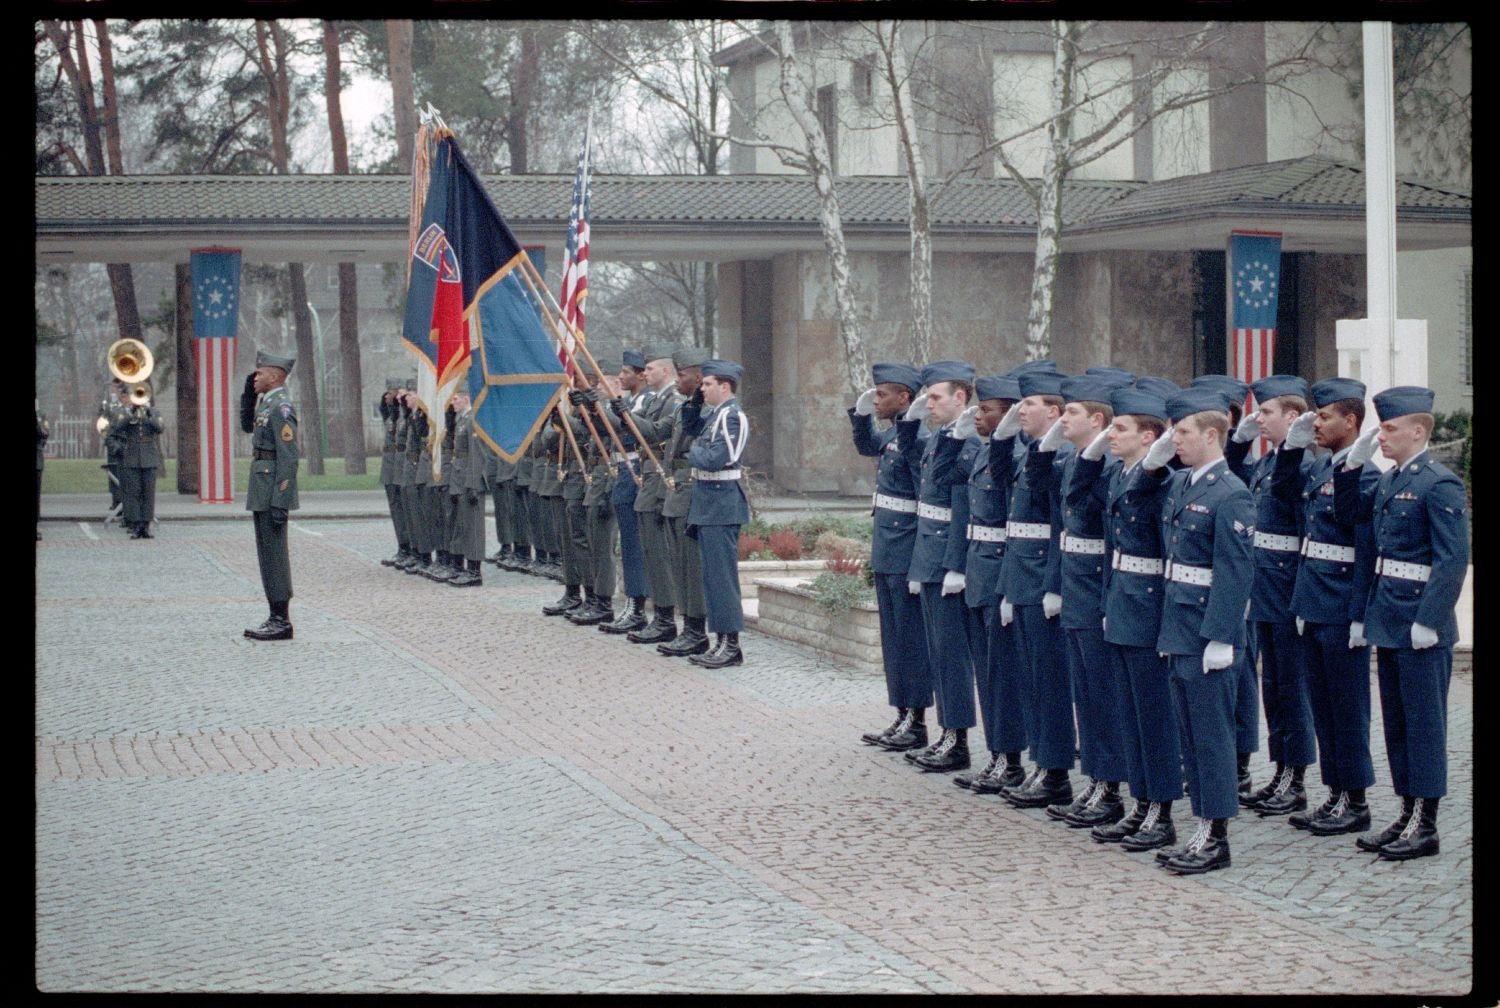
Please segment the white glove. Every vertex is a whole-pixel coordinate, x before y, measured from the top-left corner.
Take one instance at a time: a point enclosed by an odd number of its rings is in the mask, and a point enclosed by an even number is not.
[[[1155,439],[1144,457],[1142,464],[1143,469],[1150,470],[1160,469],[1165,466],[1176,453],[1176,449],[1172,442],[1173,427],[1169,426],[1164,432]]]
[[[1363,622],[1351,622],[1350,628],[1348,645],[1350,649],[1354,649],[1368,645],[1365,636],[1365,628]]]
[[[1316,419],[1316,413],[1310,411],[1300,414],[1290,426],[1284,441],[1284,446],[1291,449],[1305,448],[1314,442],[1314,423]]]
[[[913,581],[908,581],[908,592],[912,595],[920,595],[921,591],[921,582],[912,580]]]
[[[1103,457],[1107,448],[1107,442],[1109,431],[1107,428],[1099,433],[1080,453],[1081,459],[1092,461]]]
[[[1010,625],[1014,617],[1013,605],[1003,596],[999,604],[999,610],[1002,626],[1006,626]]]
[[[1062,607],[1062,598],[1059,593],[1048,592],[1043,595],[1042,601],[1044,616],[1048,620],[1056,617],[1060,614]]]
[[[1346,458],[1345,470],[1353,470],[1362,468],[1374,455],[1377,448],[1378,425],[1363,433],[1355,440]]]
[[[1107,616],[1101,618],[1101,632],[1107,632]]]
[[[922,421],[927,419],[928,415],[927,404],[928,394],[924,392],[917,395],[912,401],[905,413],[904,419]]]
[[[874,402],[876,394],[876,389],[872,388],[862,393],[858,398],[854,407],[855,415],[866,416],[872,415],[874,411]]]
[[[963,572],[947,571],[944,576],[941,589],[941,595],[945,596],[957,594],[965,590],[966,576]]]
[[[1295,622],[1298,635],[1300,636],[1304,635],[1305,621],[1302,617],[1295,617]]]
[[[1055,452],[1066,439],[1062,432],[1062,419],[1058,418],[1048,429],[1041,439],[1038,448],[1038,452]]]
[[[966,440],[976,434],[975,418],[978,411],[978,405],[976,404],[968,407],[960,414],[950,432],[951,437],[958,440]]]
[[[1439,640],[1437,632],[1423,625],[1414,623],[1411,630],[1412,647],[1419,650],[1435,646]]]
[[[1219,642],[1210,642],[1205,648],[1202,661],[1204,674],[1208,674],[1210,671],[1229,667],[1234,662],[1234,650],[1232,645]]]
[[[1020,402],[1012,405],[997,425],[991,436],[993,440],[1004,440],[1013,436],[1021,430]]]
[[[1243,443],[1251,441],[1259,436],[1259,426],[1258,421],[1261,414],[1258,409],[1244,416],[1233,432],[1232,440],[1237,443]]]

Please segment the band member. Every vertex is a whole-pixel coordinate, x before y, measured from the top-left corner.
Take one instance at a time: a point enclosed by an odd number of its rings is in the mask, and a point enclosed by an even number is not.
[[[155,510],[156,481],[161,465],[158,438],[164,428],[164,421],[150,400],[145,403],[134,403],[125,408],[121,422],[116,427],[121,445],[118,469],[121,482],[122,520],[132,539],[153,539],[150,529]]]
[[[270,616],[261,626],[244,630],[244,636],[256,640],[292,640],[294,630],[288,614],[292,591],[287,533],[289,511],[298,508],[297,481],[298,455],[296,412],[286,393],[285,382],[296,357],[279,357],[260,351],[250,387],[242,397],[241,416],[250,410],[254,420],[242,425],[251,436],[252,454],[246,509],[252,512],[261,580],[270,608]]]

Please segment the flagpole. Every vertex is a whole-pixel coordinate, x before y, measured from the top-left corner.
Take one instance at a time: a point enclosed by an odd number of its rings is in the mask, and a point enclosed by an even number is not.
[[[589,432],[594,443],[605,458],[607,466],[612,476],[618,476],[618,471],[613,461],[608,458],[610,454],[608,445],[600,435],[589,416],[587,409],[581,407],[578,412]],[[615,441],[618,445],[618,437]],[[620,454],[623,456],[623,449]]]
[[[562,422],[562,426],[568,442],[572,449],[574,457],[578,462],[582,471],[584,483],[589,484],[592,479],[577,442],[565,411],[562,407],[562,403],[559,399],[558,406],[559,416]],[[559,463],[560,478],[562,478],[562,464],[560,458]]]

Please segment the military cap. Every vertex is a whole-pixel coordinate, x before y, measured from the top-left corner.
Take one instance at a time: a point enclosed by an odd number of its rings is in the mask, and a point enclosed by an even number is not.
[[[702,366],[702,373],[704,377],[728,378],[738,386],[743,381],[744,369],[738,362],[725,359],[710,359],[703,362]]]
[[[884,362],[873,364],[872,369],[872,377],[874,384],[891,383],[900,384],[906,387],[914,394],[920,390],[922,384],[920,371],[909,365],[898,363]]]
[[[1135,380],[1134,387],[1160,397],[1163,401],[1172,394],[1180,390],[1179,386],[1167,379],[1156,376],[1142,376]]]
[[[676,349],[671,354],[675,367],[680,370],[690,367],[700,366],[710,359],[708,352],[698,347],[685,347]]]
[[[1189,387],[1209,387],[1222,389],[1236,405],[1243,404],[1250,389],[1249,384],[1233,376],[1221,374],[1204,374],[1194,378]]]
[[[922,385],[929,387],[939,382],[954,381],[972,384],[976,374],[974,367],[966,362],[953,360],[945,360],[929,363],[921,370],[920,377]]]
[[[1221,389],[1210,386],[1202,385],[1181,390],[1168,397],[1165,402],[1165,407],[1169,420],[1175,424],[1187,416],[1204,411],[1213,411],[1227,413],[1231,403],[1227,393]]]
[[[642,349],[642,356],[646,362],[665,359],[672,359],[676,350],[675,345],[671,343],[659,342],[645,345]]]
[[[1110,391],[1108,402],[1116,415],[1146,415],[1167,421],[1166,396],[1154,390],[1137,386],[1119,386]]]
[[[1011,369],[1008,374],[1013,377],[1018,377],[1023,373],[1030,371],[1056,371],[1055,362],[1049,358],[1024,362]]]
[[[1023,398],[1038,395],[1061,395],[1062,382],[1068,377],[1059,372],[1048,370],[1032,370],[1016,375]]]
[[[1123,385],[1133,383],[1137,376],[1133,373],[1121,368],[1110,366],[1096,366],[1085,369],[1085,375],[1113,379],[1117,379],[1117,384]]]
[[[386,391],[393,391],[405,388],[406,386],[402,384],[402,379],[399,378],[387,377],[385,387]]]
[[[1258,403],[1264,403],[1281,395],[1293,395],[1301,397],[1306,402],[1310,397],[1307,381],[1297,376],[1291,375],[1277,374],[1264,377],[1251,384],[1251,389]]]
[[[641,351],[633,349],[626,349],[622,351],[622,359],[623,365],[629,366],[638,370],[643,370],[646,362],[645,358]]]
[[[1320,407],[1342,400],[1349,399],[1364,400],[1367,387],[1359,380],[1341,377],[1335,377],[1321,380],[1311,385],[1310,391],[1314,405]]]
[[[976,395],[977,400],[995,399],[1000,400],[1019,401],[1022,397],[1018,380],[1014,377],[1007,375],[990,375],[977,378],[975,383]]]
[[[1078,376],[1068,377],[1063,380],[1060,387],[1060,393],[1066,403],[1082,401],[1108,403],[1110,392],[1114,389],[1128,384],[1128,380],[1123,380],[1117,376],[1100,376],[1087,374]]]
[[[264,367],[275,367],[289,373],[295,362],[295,356],[285,357],[276,356],[263,351],[257,351],[255,363],[257,369]]]
[[[1431,389],[1417,386],[1398,386],[1384,390],[1373,397],[1374,408],[1381,422],[1416,413],[1432,413],[1436,394]]]

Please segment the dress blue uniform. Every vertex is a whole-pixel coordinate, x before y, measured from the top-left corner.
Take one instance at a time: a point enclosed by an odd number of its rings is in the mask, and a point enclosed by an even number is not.
[[[693,663],[712,667],[728,663],[732,645],[732,663],[740,662],[738,635],[744,624],[738,576],[738,545],[741,526],[749,520],[748,504],[742,484],[740,462],[750,434],[749,419],[741,411],[738,400],[732,396],[710,409],[685,412],[684,433],[694,439],[687,455],[693,469],[692,499],[687,517],[689,534],[696,538],[702,562],[702,582],[708,630],[718,635],[715,648],[704,655],[692,657]],[[743,378],[743,368],[736,362],[712,358],[702,364],[702,376],[733,380],[736,391]]]
[[[1403,799],[1404,828],[1398,838],[1378,848],[1383,856],[1399,859],[1437,853],[1436,820],[1437,800],[1446,794],[1447,701],[1453,647],[1459,637],[1455,608],[1461,592],[1469,557],[1466,491],[1462,481],[1424,449],[1381,476],[1373,493],[1361,489],[1361,471],[1344,469],[1335,473],[1335,506],[1347,521],[1372,520],[1376,562],[1364,619],[1365,636],[1376,649],[1383,724],[1393,788]],[[1402,385],[1376,395],[1373,402],[1382,424],[1404,416],[1431,413],[1434,396],[1429,389]],[[1427,631],[1427,640],[1416,640],[1419,629]],[[1412,803],[1419,798],[1422,806],[1413,812]]]
[[[872,513],[871,565],[879,613],[883,663],[889,704],[899,711],[924,709],[932,704],[933,690],[919,600],[908,592],[907,577],[917,533],[917,487],[920,477],[920,460],[927,441],[917,422],[910,423],[904,445],[898,438],[897,424],[877,433],[872,415],[861,415],[852,408],[848,410],[854,447],[861,456],[878,458]],[[876,363],[871,370],[874,384],[901,383],[915,395],[921,387],[920,372],[906,364]]]

